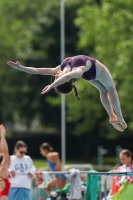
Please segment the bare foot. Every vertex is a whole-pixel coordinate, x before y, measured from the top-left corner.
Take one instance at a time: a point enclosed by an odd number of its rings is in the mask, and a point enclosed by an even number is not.
[[[126,129],[127,127],[127,125],[123,118],[121,118],[117,117],[117,123],[119,123],[123,129]]]
[[[111,116],[109,121],[111,124],[117,122],[117,116],[114,114],[115,115]]]
[[[110,119],[109,121],[113,126],[116,130],[118,130],[122,132],[127,128],[127,125],[123,118],[119,117],[118,117],[115,115],[113,115]]]
[[[123,132],[124,131],[124,127],[123,129],[122,127],[119,123],[115,122],[111,123],[116,130]]]

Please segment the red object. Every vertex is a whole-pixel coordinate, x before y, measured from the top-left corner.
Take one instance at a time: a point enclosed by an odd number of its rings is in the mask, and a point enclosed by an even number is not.
[[[36,174],[37,186],[41,184],[44,180],[43,179],[43,173],[40,171],[39,170]]]
[[[1,191],[0,192],[0,197],[4,196],[8,196],[10,185],[10,183],[7,176],[7,178],[4,178],[0,176],[0,178],[3,180],[0,180],[0,181],[4,181],[5,183],[5,188]]]
[[[38,200],[42,200],[44,199],[40,197]]]
[[[114,177],[112,177],[112,184],[111,191],[111,195],[113,195],[118,192],[118,191],[120,187],[121,186],[118,186],[116,185]]]

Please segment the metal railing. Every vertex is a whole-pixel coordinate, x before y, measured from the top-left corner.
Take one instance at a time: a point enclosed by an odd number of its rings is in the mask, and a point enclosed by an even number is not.
[[[89,170],[94,169],[93,165],[91,164],[68,164],[66,165],[62,168],[66,171],[68,171],[70,169],[74,168],[78,169],[82,171],[83,170]]]
[[[107,192],[111,187],[111,181],[113,180],[109,179],[113,176],[133,176],[133,172],[114,172],[111,171],[107,172],[89,172],[89,175],[93,176],[97,176],[101,177],[100,180],[100,188],[98,196],[98,200],[102,200],[103,196],[105,197],[105,200],[107,199]],[[46,200],[46,196],[44,192],[44,188],[43,187],[41,188],[34,188],[36,187],[33,188],[34,192],[34,196],[35,198],[33,199],[32,197],[32,200],[38,200],[40,198],[44,199]],[[60,174],[66,174],[67,176],[71,173],[68,171],[57,171],[59,172],[55,171],[57,172],[48,172],[50,175],[52,179],[53,177],[54,179],[55,175]],[[87,177],[88,171],[80,171],[80,173],[85,175],[85,179]],[[104,180],[103,178],[104,176]],[[93,200],[92,198],[91,200]]]

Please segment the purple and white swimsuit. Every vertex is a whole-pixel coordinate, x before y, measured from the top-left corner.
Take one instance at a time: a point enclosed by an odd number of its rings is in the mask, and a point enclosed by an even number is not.
[[[86,62],[89,60],[92,64],[90,69],[87,71],[83,73],[82,78],[86,80],[92,80],[96,78],[96,68],[95,64],[96,60],[88,56],[82,55],[77,55],[79,56],[68,57],[64,59],[60,66],[61,66],[61,68],[62,72],[64,68],[68,65],[70,65],[71,70],[76,67],[85,66],[86,66]]]

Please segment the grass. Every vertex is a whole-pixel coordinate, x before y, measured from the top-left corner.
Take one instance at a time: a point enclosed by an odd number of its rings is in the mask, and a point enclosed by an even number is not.
[[[42,168],[47,168],[46,160],[44,159],[33,159],[34,164],[37,169]],[[89,162],[85,161],[87,162],[80,160],[70,160],[65,163],[67,164],[80,164],[84,163],[84,164]]]
[[[114,157],[104,157],[103,162],[105,165],[115,165],[116,163],[116,158]],[[98,164],[97,157],[94,157],[91,161],[91,162],[93,165],[97,165]]]
[[[87,161],[79,160],[68,160],[67,159],[66,164],[85,164],[90,163],[95,166],[95,165],[99,164],[97,162],[97,157],[95,157],[92,159]],[[37,169],[42,168],[47,168],[46,160],[44,159],[33,159],[34,164]],[[116,158],[114,157],[104,157],[103,161],[104,165],[110,165],[114,166],[116,163]]]
[[[35,166],[37,169],[42,168],[48,167],[47,166],[46,161],[43,159],[33,159],[33,162]]]

